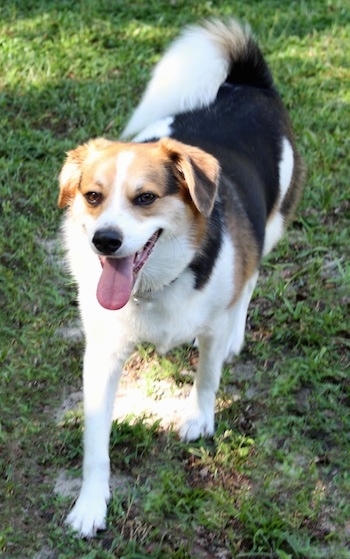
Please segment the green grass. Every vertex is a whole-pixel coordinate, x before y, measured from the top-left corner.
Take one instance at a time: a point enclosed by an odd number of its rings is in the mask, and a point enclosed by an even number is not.
[[[0,553],[4,558],[67,559],[217,558],[324,559],[350,559],[349,403],[350,211],[349,197],[350,11],[342,0],[232,2],[166,1],[100,1],[8,0],[1,5],[0,110],[0,367]],[[58,424],[54,415],[67,394],[80,389],[83,342],[57,337],[57,330],[73,323],[77,316],[75,290],[60,266],[60,253],[52,242],[57,237],[61,216],[56,207],[57,176],[67,150],[95,135],[117,138],[147,80],[152,65],[183,24],[208,16],[227,16],[233,14],[250,23],[267,56],[279,88],[293,118],[298,142],[309,169],[305,193],[287,237],[267,260],[250,310],[245,348],[232,367],[226,368],[218,400],[217,431],[214,439],[190,445],[180,443],[173,431],[161,429],[158,420],[129,419],[113,427],[111,442],[112,473],[126,480],[122,488],[115,491],[109,510],[107,530],[90,542],[76,540],[62,524],[72,500],[53,494],[54,484],[62,468],[79,477],[82,456],[80,412],[69,412]],[[175,391],[187,386],[196,356],[186,348],[159,359],[148,347],[129,368],[144,376],[148,393],[157,391],[157,382],[171,377]]]

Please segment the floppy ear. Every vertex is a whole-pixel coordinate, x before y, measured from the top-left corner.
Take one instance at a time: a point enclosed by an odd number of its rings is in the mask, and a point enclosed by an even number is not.
[[[81,173],[81,167],[82,163],[86,157],[88,150],[88,145],[84,144],[71,151],[67,152],[67,157],[59,176],[59,188],[60,188],[58,200],[58,207],[63,208],[70,204],[74,198],[80,181]]]
[[[111,143],[110,141],[103,138],[96,138],[98,139],[91,140],[87,143],[77,147],[76,149],[67,152],[67,157],[59,176],[59,188],[58,207],[63,208],[69,205],[74,198],[80,182],[82,170],[82,166],[87,157],[95,151],[99,149],[102,149]]]
[[[217,192],[220,173],[220,167],[216,158],[204,151],[196,147],[184,144],[172,139],[166,138],[159,141],[161,146],[172,160],[185,181],[192,199],[196,207],[205,217],[209,216],[213,208]]]

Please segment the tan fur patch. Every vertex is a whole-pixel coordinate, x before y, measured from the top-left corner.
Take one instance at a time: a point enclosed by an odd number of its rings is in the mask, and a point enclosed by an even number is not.
[[[64,164],[59,177],[59,184],[60,190],[58,200],[58,206],[61,208],[65,207],[71,204],[77,192],[81,177],[83,164],[98,150],[112,143],[104,138],[98,138],[80,146],[75,149],[68,152],[67,154],[67,158]]]
[[[220,191],[220,195],[225,207],[226,220],[226,224],[228,232],[231,237],[235,252],[233,276],[233,282],[234,290],[230,305],[231,307],[238,300],[245,285],[248,280],[256,271],[259,264],[260,257],[259,250],[255,236],[247,217],[243,211],[239,208],[240,202],[237,197],[236,201],[233,197],[234,192],[223,182]]]

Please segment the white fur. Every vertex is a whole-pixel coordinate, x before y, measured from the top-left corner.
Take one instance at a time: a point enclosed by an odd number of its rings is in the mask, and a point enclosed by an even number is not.
[[[157,121],[149,125],[145,128],[133,138],[133,141],[138,142],[143,142],[150,139],[155,138],[170,137],[172,131],[171,126],[173,122],[174,118],[170,116],[163,119]]]
[[[267,255],[282,237],[284,230],[284,220],[282,215],[280,212],[280,208],[291,184],[294,166],[294,159],[293,150],[291,145],[287,138],[283,138],[282,145],[282,154],[279,166],[280,193],[276,209],[272,214],[266,226],[263,254]]]
[[[265,237],[263,251],[264,256],[268,254],[273,248],[281,238],[284,230],[284,220],[282,214],[277,210],[269,220],[266,227],[265,233]]]
[[[294,167],[294,158],[293,149],[288,139],[285,136],[282,141],[282,156],[279,165],[280,187],[280,200],[283,200],[290,186]]]
[[[231,323],[230,326],[230,335],[228,341],[228,346],[226,349],[226,354],[225,361],[230,362],[235,356],[239,355],[243,345],[248,307],[256,285],[259,273],[256,271],[246,283],[238,300],[230,310]]]
[[[228,51],[233,57],[235,52],[239,52],[246,40],[246,32],[238,23],[232,20],[227,27],[219,21],[207,22],[205,26],[192,26],[187,28],[179,38],[175,40],[156,66],[151,79],[140,103],[136,109],[121,137],[131,137],[156,121],[183,111],[192,110],[208,105],[215,99],[218,89],[227,77],[230,57]]]

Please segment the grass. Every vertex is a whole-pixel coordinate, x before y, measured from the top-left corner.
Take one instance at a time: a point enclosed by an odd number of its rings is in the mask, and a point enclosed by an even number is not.
[[[4,558],[63,559],[221,558],[320,559],[349,559],[350,532],[349,293],[350,282],[349,247],[350,190],[349,186],[350,12],[340,0],[307,0],[282,3],[276,0],[245,2],[154,1],[144,2],[9,0],[1,6],[0,108],[1,112],[0,177],[0,366],[0,553]],[[75,291],[60,265],[60,254],[55,243],[61,216],[56,208],[57,176],[67,150],[93,136],[117,137],[138,99],[154,62],[183,24],[208,16],[232,15],[249,21],[260,41],[294,121],[298,142],[308,167],[308,183],[295,220],[286,238],[266,261],[250,311],[245,348],[232,367],[226,368],[218,400],[217,429],[214,439],[190,445],[180,443],[173,431],[162,429],[157,418],[126,419],[113,427],[111,445],[113,475],[123,480],[110,505],[107,530],[90,542],[76,540],[62,524],[72,501],[52,492],[59,472],[81,475],[81,412],[67,412],[58,423],[55,415],[66,396],[80,388],[83,343],[57,334],[77,319]],[[162,359],[147,347],[129,364],[130,374],[145,380],[147,394],[157,391],[166,377],[171,379],[174,392],[187,389],[196,356],[185,347]]]

